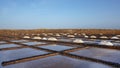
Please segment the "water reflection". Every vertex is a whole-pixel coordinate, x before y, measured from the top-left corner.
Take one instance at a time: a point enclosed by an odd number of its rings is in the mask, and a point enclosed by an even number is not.
[[[120,43],[117,43],[113,42],[113,45],[116,46],[120,46]]]
[[[93,62],[86,61],[82,60],[74,59],[68,57],[57,55],[59,56],[54,56],[41,59],[37,60],[35,60],[27,62],[20,63],[6,66],[2,68],[112,68],[112,67],[105,65]]]
[[[7,43],[4,41],[0,41],[0,44]]]
[[[13,40],[10,42],[28,42],[28,40]]]
[[[117,63],[120,63],[120,59],[119,61],[120,57],[120,51],[118,50],[107,49],[97,48],[90,48],[86,49],[73,52],[70,53],[75,54],[77,55],[89,57],[103,60]],[[111,59],[112,59],[112,60],[111,61]]]
[[[20,47],[20,45],[12,44],[2,44],[1,46],[0,44],[0,48],[4,48],[15,47]]]
[[[32,56],[44,54],[49,53],[47,52],[42,51],[38,50],[37,50],[30,48],[21,48],[23,49],[10,50],[4,51],[0,51],[1,58],[0,56],[2,62],[3,61],[8,61],[18,59]]]
[[[60,45],[55,44],[53,45],[40,46],[39,47],[52,50],[59,51],[69,49],[73,48],[74,47]]]
[[[60,41],[68,42],[72,42],[72,39],[57,39]]]
[[[31,45],[29,46],[34,45],[45,44],[47,43],[39,42],[27,42],[22,44]]]

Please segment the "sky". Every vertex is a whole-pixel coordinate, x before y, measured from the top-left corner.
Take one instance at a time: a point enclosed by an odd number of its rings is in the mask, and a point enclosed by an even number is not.
[[[120,29],[120,0],[0,0],[0,29],[45,29],[49,28],[52,29],[62,29],[67,28],[78,29],[82,28],[89,29]]]

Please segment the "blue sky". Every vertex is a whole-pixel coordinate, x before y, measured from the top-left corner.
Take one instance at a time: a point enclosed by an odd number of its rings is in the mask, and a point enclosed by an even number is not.
[[[89,28],[106,29],[120,29],[120,0],[0,0],[0,29],[31,29],[48,28],[85,28]]]

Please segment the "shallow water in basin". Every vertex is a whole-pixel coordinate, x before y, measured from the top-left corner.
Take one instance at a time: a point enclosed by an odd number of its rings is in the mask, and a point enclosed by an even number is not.
[[[6,66],[2,67],[4,68],[113,68],[111,67],[106,65],[93,62],[92,62],[81,60],[71,58],[59,55],[55,56],[53,56],[41,59],[39,59],[31,61],[20,63]]]
[[[118,50],[107,49],[99,48],[88,48],[86,49],[80,50],[73,52],[71,52],[71,54],[75,54],[81,56],[85,56],[86,57],[99,59],[112,62],[119,63],[120,63],[120,51]]]
[[[28,40],[13,40],[10,42],[28,42]]]
[[[7,43],[4,41],[0,41],[0,44]]]
[[[73,48],[75,47],[66,46],[54,44],[55,45],[50,45],[42,46],[38,46],[41,48],[50,49],[51,50],[60,51]]]
[[[4,48],[15,47],[20,47],[20,45],[12,44],[2,44],[1,46],[0,44],[0,48]]]
[[[47,43],[39,42],[27,42],[26,43],[22,43],[22,44],[31,45],[29,46],[34,45],[45,44]]]
[[[58,39],[58,41],[70,42],[72,42],[72,39]]]
[[[22,48],[22,49],[8,50],[4,51],[0,51],[0,56],[1,54],[0,61],[7,61],[14,60],[27,57],[34,56],[38,55],[47,54],[48,52],[37,50],[30,48]]]

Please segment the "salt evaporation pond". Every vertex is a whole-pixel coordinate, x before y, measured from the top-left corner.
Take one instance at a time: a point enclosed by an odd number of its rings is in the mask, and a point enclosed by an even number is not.
[[[55,56],[53,56],[41,59],[34,60],[27,62],[19,63],[11,65],[5,66],[2,68],[113,68],[111,67],[106,65],[93,62],[81,60],[71,58],[59,55]]]
[[[49,45],[43,46],[39,46],[37,47],[48,49],[58,51],[60,51],[73,48],[75,47],[66,46],[54,44],[55,45]]]
[[[33,45],[45,44],[47,43],[41,42],[27,42],[25,43],[21,43],[23,44],[32,46]]]
[[[12,44],[3,44],[1,45],[0,46],[0,50],[1,48],[5,48],[16,47],[20,47],[20,45]]]
[[[113,42],[113,45],[116,46],[120,46],[120,43],[117,43]]]
[[[120,51],[118,50],[107,49],[99,48],[85,48],[87,49],[80,50],[73,52],[70,53],[73,54],[81,56],[85,56],[86,57],[99,59],[111,62],[120,63]]]
[[[13,40],[10,42],[28,42],[28,40]]]
[[[7,43],[4,41],[0,41],[0,44]]]
[[[47,54],[48,52],[38,50],[30,48],[24,48],[20,49],[10,50],[0,51],[1,58],[0,56],[0,61],[7,61],[14,60],[22,58],[31,57],[29,56],[34,56],[38,55]]]
[[[57,40],[59,41],[70,42],[72,42],[72,39],[64,39],[60,38],[60,39]]]

